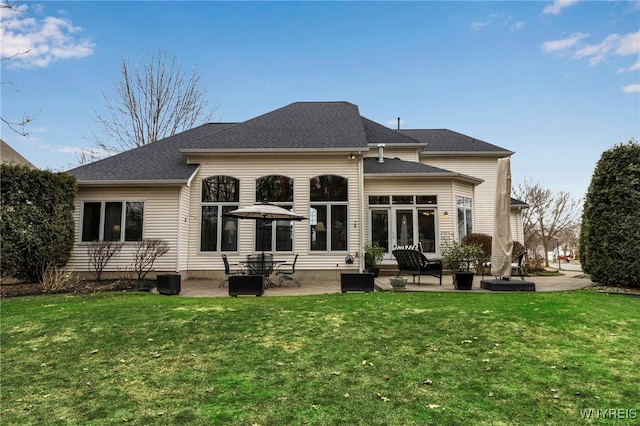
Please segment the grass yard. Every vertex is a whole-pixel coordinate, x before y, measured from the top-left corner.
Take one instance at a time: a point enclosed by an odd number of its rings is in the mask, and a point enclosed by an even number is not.
[[[180,425],[302,425],[511,425],[640,424],[640,298],[581,291],[559,293],[481,294],[455,293],[381,293],[272,298],[183,298],[140,293],[101,293],[82,296],[63,295],[16,298],[1,301],[1,425]]]

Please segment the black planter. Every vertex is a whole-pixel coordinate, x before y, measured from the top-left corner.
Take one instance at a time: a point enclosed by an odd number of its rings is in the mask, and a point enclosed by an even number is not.
[[[367,270],[369,273],[373,274],[376,279],[379,276],[380,268],[378,267],[368,267]]]
[[[157,278],[157,290],[159,294],[168,295],[172,295],[179,294],[181,289],[181,279],[180,275],[174,274],[168,274],[164,275],[159,275]]]
[[[341,273],[341,292],[345,293],[348,291],[353,291],[374,292],[374,275],[371,273]]]
[[[455,285],[456,289],[461,290],[471,290],[472,288],[474,272],[462,272],[458,271],[460,272],[455,272],[456,279],[456,283]]]
[[[239,295],[249,295],[262,296],[265,291],[265,279],[264,275],[234,275],[229,277],[229,295],[236,297]]]

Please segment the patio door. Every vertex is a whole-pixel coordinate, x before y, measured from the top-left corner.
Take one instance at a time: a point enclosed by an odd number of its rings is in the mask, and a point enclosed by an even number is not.
[[[393,260],[393,256],[391,252],[395,246],[402,245],[411,245],[416,244],[415,208],[398,208],[392,207],[390,208],[378,208],[370,210],[370,218],[371,228],[370,241],[379,243],[385,250],[385,255],[384,260]]]
[[[409,209],[405,208],[392,208],[394,222],[392,238],[392,246],[403,246],[416,244],[415,236],[414,215],[415,210],[413,208]]]

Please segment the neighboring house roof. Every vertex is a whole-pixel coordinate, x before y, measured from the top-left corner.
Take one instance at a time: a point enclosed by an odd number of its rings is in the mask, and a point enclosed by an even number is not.
[[[511,207],[528,208],[529,206],[529,204],[523,201],[511,197]]]
[[[476,139],[460,133],[446,129],[402,129],[399,132],[416,140],[426,145],[423,152],[431,154],[438,153],[443,154],[458,153],[462,152],[467,153],[489,153],[511,155],[513,152],[478,139]]]
[[[77,178],[78,184],[91,185],[128,184],[185,184],[192,178],[199,164],[187,164],[187,156],[202,153],[231,152],[253,152],[284,151],[288,152],[343,151],[368,151],[371,145],[379,143],[420,147],[425,145],[424,141],[402,131],[396,131],[361,116],[356,105],[346,102],[297,102],[240,123],[209,123],[134,149],[68,171]],[[477,143],[507,154],[511,152],[454,132],[438,130],[431,134],[429,141],[438,140],[436,134],[447,136],[447,140],[455,145],[454,151],[465,150],[475,152]],[[409,169],[417,168],[416,173],[430,173],[423,167],[430,167],[418,163],[404,162],[405,175]],[[456,134],[458,138],[452,138],[450,134]]]
[[[15,164],[27,166],[33,168],[37,168],[24,157],[16,151],[9,145],[5,141],[0,139],[0,161],[5,164]]]

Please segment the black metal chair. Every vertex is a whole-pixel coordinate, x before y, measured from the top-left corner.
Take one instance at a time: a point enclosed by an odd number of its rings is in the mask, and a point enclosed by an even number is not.
[[[292,264],[284,263],[280,264],[276,269],[276,275],[279,275],[279,285],[282,285],[282,282],[286,280],[290,281],[294,281],[298,287],[302,287],[300,281],[294,276],[295,272],[295,268],[297,260],[299,254],[295,254],[294,260]]]
[[[222,253],[222,258],[224,263],[225,269],[225,278],[219,283],[219,288],[223,287],[226,281],[227,282],[230,276],[243,275],[245,274],[245,270],[243,266],[239,264],[233,264],[233,270],[231,267],[226,255]]]

